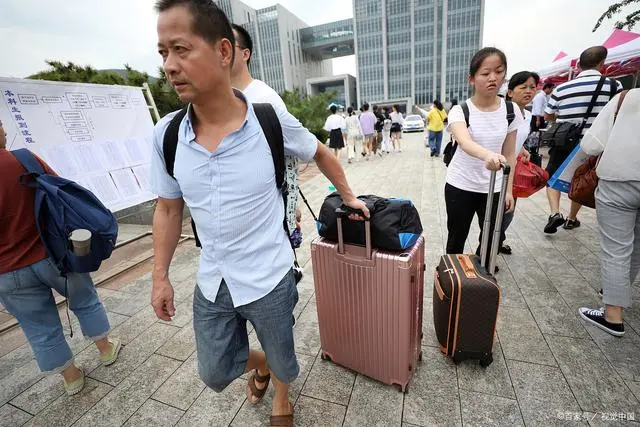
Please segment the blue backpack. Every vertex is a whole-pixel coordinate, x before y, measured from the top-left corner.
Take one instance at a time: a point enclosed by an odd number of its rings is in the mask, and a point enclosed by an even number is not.
[[[96,197],[93,193],[72,181],[46,173],[37,158],[27,149],[11,151],[27,172],[20,177],[21,185],[35,189],[35,215],[37,228],[48,255],[63,275],[70,273],[86,273],[96,271],[103,260],[109,258],[115,246],[118,232],[117,218]],[[86,229],[92,233],[90,254],[84,256],[74,255],[68,236],[76,229]]]

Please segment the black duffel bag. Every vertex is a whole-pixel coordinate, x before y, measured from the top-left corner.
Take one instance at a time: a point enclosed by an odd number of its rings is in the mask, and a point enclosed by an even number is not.
[[[371,231],[372,247],[392,251],[402,251],[412,247],[417,241],[423,230],[417,209],[409,200],[386,198],[370,195],[365,195],[357,197],[365,203],[371,214]],[[335,192],[325,198],[319,214],[317,225],[320,236],[337,243],[338,238],[336,209],[344,205],[339,193]],[[360,245],[365,245],[365,234],[364,221],[352,221],[345,217],[343,221],[343,237],[345,243]]]
[[[549,147],[554,148],[559,151],[571,152],[580,143],[582,130],[584,125],[572,123],[573,122],[556,122],[547,130],[542,135],[541,140],[543,144],[547,144]]]

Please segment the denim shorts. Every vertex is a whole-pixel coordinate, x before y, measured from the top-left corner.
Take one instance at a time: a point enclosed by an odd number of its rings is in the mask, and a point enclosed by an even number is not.
[[[298,300],[298,295],[293,270],[290,270],[275,288],[261,299],[240,307],[234,307],[227,285],[223,280],[214,303],[204,297],[197,285],[193,299],[194,327],[197,350],[199,376],[207,386],[220,393],[234,380],[244,373],[249,354],[249,344],[247,330],[247,320],[252,323],[265,354],[271,371],[281,382],[289,384],[298,376],[299,368],[295,353],[293,334],[293,310]]]
[[[54,264],[50,259],[45,259],[28,266],[8,273],[0,274],[0,302],[18,321],[34,352],[37,363],[42,371],[57,372],[67,367],[73,359],[73,354],[65,339],[63,329],[52,292],[53,288],[59,293],[68,297],[69,307],[78,318],[84,336],[95,341],[106,337],[110,328],[106,312],[100,300],[89,274],[68,273],[67,284]]]

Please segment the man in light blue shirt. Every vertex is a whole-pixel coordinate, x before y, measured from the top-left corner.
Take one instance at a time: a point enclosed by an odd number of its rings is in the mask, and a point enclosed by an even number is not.
[[[293,425],[293,409],[288,401],[288,384],[299,375],[293,340],[293,310],[298,297],[292,270],[293,254],[283,226],[284,210],[281,195],[276,186],[274,165],[269,147],[252,107],[240,92],[232,89],[230,72],[234,58],[234,36],[225,14],[211,0],[157,0],[159,46],[166,75],[182,100],[190,103],[189,111],[180,124],[173,179],[167,172],[162,149],[164,133],[174,113],[162,119],[154,129],[151,175],[152,188],[158,197],[153,226],[155,264],[153,274],[152,304],[158,318],[168,321],[174,315],[173,290],[168,277],[169,266],[180,235],[184,204],[188,204],[200,236],[202,249],[193,306],[199,373],[206,385],[219,392],[243,373],[250,373],[246,394],[251,403],[256,403],[265,393],[271,378],[275,386],[271,422],[280,425]],[[342,196],[346,204],[369,215],[366,206],[356,198],[347,183],[343,170],[334,156],[294,119],[284,120],[280,118],[286,153],[309,161],[313,158]],[[251,321],[265,353],[249,350],[246,321]]]

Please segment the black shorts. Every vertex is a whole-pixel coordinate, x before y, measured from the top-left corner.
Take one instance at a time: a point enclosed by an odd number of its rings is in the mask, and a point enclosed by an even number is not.
[[[557,170],[564,162],[571,153],[571,151],[561,150],[557,150],[554,148],[549,149],[549,160],[547,164],[546,169],[549,174],[549,177],[552,177]]]

